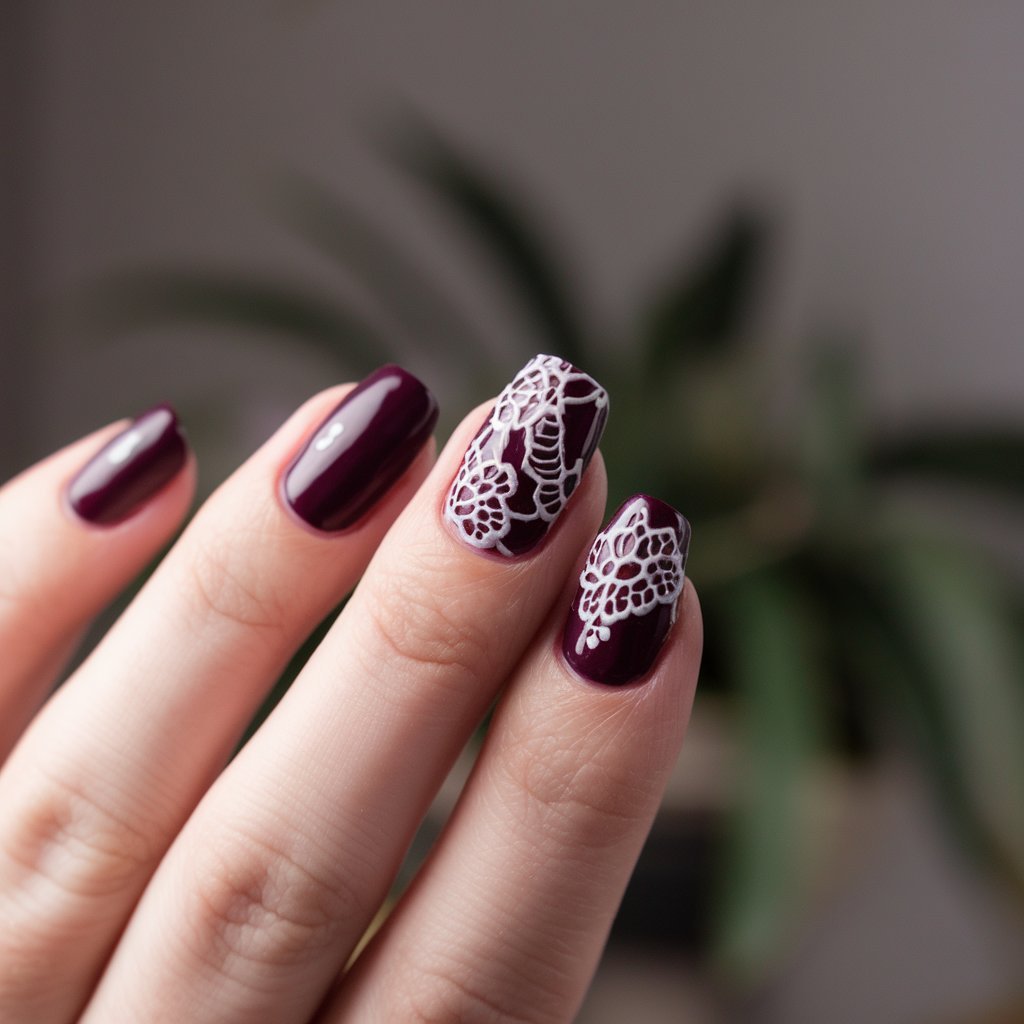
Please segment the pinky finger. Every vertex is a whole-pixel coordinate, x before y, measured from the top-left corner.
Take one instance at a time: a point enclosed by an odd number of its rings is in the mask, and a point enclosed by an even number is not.
[[[575,672],[561,655],[561,622],[541,634],[501,702],[470,781],[434,853],[381,932],[345,978],[318,1020],[325,1024],[375,1024],[397,1020],[528,1021],[549,1024],[572,1020],[579,1008],[680,747],[690,711],[701,650],[701,619],[696,595],[688,583],[678,598],[679,620],[672,626],[675,601],[645,601],[643,614],[612,617],[610,631],[596,613],[580,614],[579,599],[570,614],[566,651],[577,667]],[[685,523],[665,504],[639,497],[627,504],[595,544],[594,552],[627,551],[621,540],[632,510],[645,506],[633,552],[639,548],[649,517],[669,515],[678,526],[668,596],[674,598],[681,583]],[[669,569],[673,558],[650,557],[638,575]],[[604,685],[581,678],[580,673],[629,685]],[[604,637],[591,645],[579,642],[583,634]]]
[[[39,706],[90,620],[124,588],[173,534],[191,505],[195,479],[193,460],[172,409],[160,405],[130,422],[115,423],[65,448],[17,476],[0,489],[0,693],[0,763],[4,759]]]

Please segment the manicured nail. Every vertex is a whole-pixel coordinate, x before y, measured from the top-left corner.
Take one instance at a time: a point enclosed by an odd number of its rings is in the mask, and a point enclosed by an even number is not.
[[[284,496],[294,512],[310,525],[322,531],[339,531],[354,525],[405,471],[431,435],[439,415],[436,399],[421,381],[398,366],[387,365],[363,380],[325,419],[289,468],[283,483]]]
[[[595,539],[580,577],[580,586],[570,612],[563,639],[563,654],[575,671],[590,681],[619,686],[644,676],[652,666],[676,617],[678,600],[683,588],[685,564],[690,538],[690,524],[670,505],[643,494],[627,499]]]
[[[185,463],[188,449],[175,412],[168,404],[161,404],[143,413],[124,431],[107,444],[70,482],[67,493],[70,505],[80,517],[94,524],[111,525],[127,518],[175,477]]]
[[[542,540],[576,488],[598,444],[608,414],[608,393],[592,378],[569,363],[552,356],[540,355],[533,358],[501,393],[489,417],[468,448],[446,500],[445,517],[455,527],[461,539],[476,548],[493,550],[508,557],[524,554]]]

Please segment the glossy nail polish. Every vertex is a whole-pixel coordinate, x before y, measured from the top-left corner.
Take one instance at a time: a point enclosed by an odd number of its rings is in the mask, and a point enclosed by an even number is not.
[[[510,557],[527,553],[542,540],[576,488],[600,440],[608,412],[608,394],[594,379],[558,357],[539,355],[533,358],[501,393],[489,417],[468,448],[446,500],[445,517],[461,539],[471,546]]]
[[[112,525],[127,518],[176,476],[186,461],[187,445],[175,412],[169,405],[161,404],[143,413],[125,430],[108,443],[69,483],[67,495],[70,506],[83,519],[98,525]]]
[[[285,498],[292,510],[308,524],[321,531],[339,531],[354,525],[403,473],[432,434],[439,414],[435,396],[415,377],[399,367],[388,364],[364,379],[324,420],[288,469],[282,486]]]
[[[690,533],[689,523],[670,505],[643,494],[627,499],[595,539],[580,577],[580,584],[568,618],[563,639],[563,655],[576,672],[590,681],[621,686],[645,675],[653,665],[676,616],[679,597],[682,591]]]

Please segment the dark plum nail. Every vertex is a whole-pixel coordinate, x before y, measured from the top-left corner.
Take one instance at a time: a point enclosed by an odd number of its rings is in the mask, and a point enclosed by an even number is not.
[[[125,430],[108,443],[69,483],[67,494],[70,505],[81,518],[97,525],[112,525],[127,518],[176,476],[186,461],[188,449],[175,412],[169,405],[161,404],[143,413]]]
[[[507,557],[524,554],[542,540],[576,488],[598,444],[608,413],[608,394],[593,378],[558,357],[539,355],[533,358],[501,393],[489,417],[468,448],[446,500],[445,515],[463,541],[476,548],[494,550]]]
[[[403,473],[434,431],[439,411],[434,396],[417,378],[393,364],[376,371],[360,383],[323,422],[288,469],[282,488],[289,506],[308,524],[321,531],[339,531],[354,525]]]
[[[580,584],[567,621],[563,641],[563,655],[576,672],[590,681],[619,686],[644,676],[652,666],[675,619],[684,580],[685,563],[690,539],[690,526],[683,516],[668,504],[643,494],[627,499],[595,539],[580,577]]]

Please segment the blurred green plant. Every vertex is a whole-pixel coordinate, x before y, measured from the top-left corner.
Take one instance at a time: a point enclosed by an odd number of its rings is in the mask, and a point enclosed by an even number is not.
[[[388,154],[456,226],[458,244],[471,244],[542,349],[576,362],[610,385],[614,411],[603,445],[614,502],[637,490],[652,491],[683,508],[694,524],[690,573],[700,588],[707,629],[702,691],[723,693],[732,704],[745,762],[722,852],[715,948],[720,964],[744,977],[758,974],[772,959],[805,904],[807,875],[802,854],[809,788],[825,754],[862,762],[898,735],[918,754],[965,849],[1024,899],[1024,661],[1018,637],[1021,582],[961,536],[943,536],[894,497],[904,483],[920,482],[1018,505],[1024,500],[1024,424],[997,429],[941,428],[895,437],[874,437],[868,429],[856,352],[848,343],[824,342],[808,348],[806,387],[788,442],[765,428],[759,349],[752,343],[751,314],[762,287],[771,238],[767,222],[756,210],[734,209],[706,245],[644,303],[627,338],[596,337],[569,286],[570,277],[513,187],[434,131],[416,121]],[[117,276],[92,293],[92,318],[108,333],[179,322],[213,322],[277,333],[337,358],[347,374],[367,372],[387,358],[401,358],[389,332],[331,294],[239,272],[164,268]],[[472,388],[472,401],[496,389],[533,350],[493,357],[455,300],[380,227],[331,191],[307,179],[291,179],[277,198],[289,226],[367,293],[433,358],[437,372]]]

